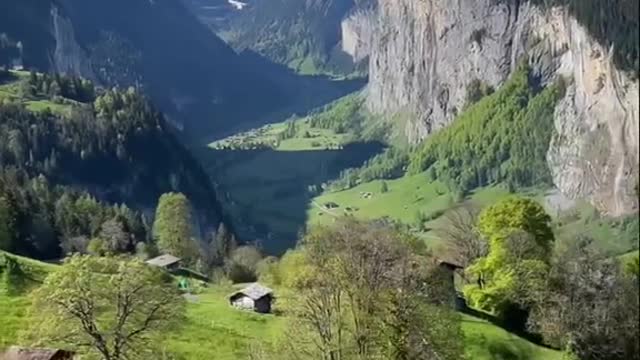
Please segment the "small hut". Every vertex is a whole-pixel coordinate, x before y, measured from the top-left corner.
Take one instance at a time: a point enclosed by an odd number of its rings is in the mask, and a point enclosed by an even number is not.
[[[181,259],[169,254],[165,254],[146,261],[147,264],[160,267],[168,271],[177,270],[180,266]]]
[[[3,360],[70,360],[74,359],[74,353],[68,351],[57,349],[32,349],[13,346],[8,349],[4,354],[0,354],[0,359]]]
[[[255,283],[231,295],[229,299],[231,305],[239,309],[250,310],[260,313],[270,313],[273,300],[274,300],[273,291],[270,289],[257,283]]]

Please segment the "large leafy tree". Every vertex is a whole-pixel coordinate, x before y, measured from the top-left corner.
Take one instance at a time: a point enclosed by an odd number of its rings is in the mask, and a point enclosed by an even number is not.
[[[640,297],[638,278],[635,274],[626,272],[618,261],[597,251],[590,239],[579,239],[575,244],[554,258],[548,279],[534,306],[531,319],[536,331],[540,332],[548,343],[559,348],[565,348],[581,360],[635,360],[640,358],[640,345],[638,341],[640,334]]]
[[[281,355],[297,359],[324,359],[328,360],[381,358],[398,360],[413,359],[463,359],[461,334],[458,319],[449,306],[453,293],[446,275],[417,244],[410,236],[382,224],[361,222],[345,219],[330,227],[319,227],[312,229],[299,249],[286,255],[286,266],[281,269],[295,272],[282,274],[282,283],[293,287],[295,294],[292,306],[295,315],[289,336],[292,345]]]
[[[169,253],[187,260],[194,260],[197,253],[192,237],[192,216],[190,203],[186,196],[180,193],[168,193],[161,196],[157,207],[153,231],[159,249],[163,252]]]
[[[531,199],[511,197],[485,209],[480,215],[478,225],[481,236],[488,240],[489,250],[486,256],[479,258],[467,271],[478,281],[465,287],[465,294],[474,306],[494,312],[505,318],[513,317],[513,310],[526,320],[526,316],[522,312],[528,308],[533,295],[544,286],[554,237],[550,224],[551,220],[541,205]]]
[[[155,358],[151,340],[183,315],[184,310],[182,298],[165,273],[138,260],[129,260],[122,258],[82,256],[76,255],[70,258],[58,269],[46,278],[43,285],[32,294],[32,310],[33,322],[28,335],[38,345],[56,346],[67,348],[105,360],[114,360],[140,358]]]

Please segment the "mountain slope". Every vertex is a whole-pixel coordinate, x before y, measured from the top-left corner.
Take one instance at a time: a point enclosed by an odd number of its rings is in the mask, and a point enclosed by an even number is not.
[[[533,76],[539,84],[545,85],[562,76],[568,81],[567,91],[555,108],[553,133],[549,146],[547,161],[555,185],[570,198],[587,198],[605,213],[616,216],[638,211],[638,200],[634,190],[638,178],[639,126],[638,81],[632,66],[637,63],[637,18],[614,16],[633,8],[629,1],[603,2],[588,2],[558,1],[559,7],[545,8],[538,6],[538,2],[520,1],[462,1],[380,0],[370,52],[370,80],[367,104],[371,111],[384,114],[405,113],[412,119],[401,126],[410,142],[418,143],[439,129],[450,125],[467,102],[470,86],[475,83],[490,88],[499,88],[523,60],[533,67]]]
[[[256,0],[244,2],[248,5],[241,10],[232,11],[221,16],[228,20],[224,22],[218,21],[223,4],[214,0],[189,0],[200,5],[196,10],[204,21],[210,24],[233,46],[240,49],[249,48],[276,62],[287,65],[302,73],[315,73],[328,72],[342,74],[348,74],[358,69],[358,62],[354,63],[350,57],[341,50],[341,21],[357,8],[371,7],[375,1],[367,0],[275,0]],[[219,15],[206,15],[212,12]]]
[[[54,70],[95,80],[104,85],[143,86],[145,90],[164,111],[193,121],[187,125],[198,129],[198,123],[192,120],[215,121],[221,130],[232,121],[276,108],[281,102],[274,86],[257,72],[245,66],[239,56],[228,46],[197,21],[181,2],[170,0],[135,0],[131,1],[73,0],[20,1],[9,0],[0,5],[7,11],[0,11],[0,31],[14,41],[21,41],[24,51],[22,59],[27,67],[34,67],[43,71]],[[246,106],[246,99],[251,99],[251,107]]]
[[[284,334],[287,316],[258,315],[248,312],[240,312],[228,306],[227,294],[237,289],[221,286],[214,286],[197,295],[200,301],[188,304],[184,326],[169,334],[161,346],[165,351],[181,358],[193,360],[246,358],[257,340],[270,344],[277,342]],[[498,358],[540,360],[550,360],[561,359],[561,353],[533,344],[486,321],[462,314],[461,320],[465,338],[465,349],[468,356],[478,360],[493,360]],[[0,282],[0,322],[9,325],[0,331],[0,351],[19,342],[19,333],[28,326],[28,312],[29,302],[26,291],[5,295],[6,283]],[[35,279],[34,286],[48,273],[55,270],[56,266],[16,256],[0,251],[0,279],[5,273],[5,263],[7,259],[17,265],[22,273],[21,278]],[[215,346],[199,346],[204,342]]]
[[[89,82],[67,77],[19,73],[12,73],[15,79],[0,85],[0,199],[5,199],[16,214],[17,243],[10,247],[35,257],[49,258],[59,256],[66,242],[75,237],[81,236],[91,238],[98,233],[103,222],[114,216],[135,236],[135,240],[123,245],[123,251],[132,251],[134,244],[148,240],[148,226],[137,212],[113,204],[125,204],[148,215],[153,213],[160,194],[172,191],[182,192],[191,199],[195,210],[196,228],[200,231],[216,228],[222,220],[222,212],[210,180],[198,163],[176,137],[172,128],[144,96],[132,89],[99,91]],[[67,222],[67,214],[73,218]]]

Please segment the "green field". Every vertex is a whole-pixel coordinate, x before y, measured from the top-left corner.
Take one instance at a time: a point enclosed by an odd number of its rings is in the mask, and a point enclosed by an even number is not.
[[[257,348],[267,349],[283,340],[287,323],[287,306],[286,295],[280,294],[281,298],[276,304],[276,315],[260,315],[234,309],[228,305],[227,296],[239,286],[214,285],[195,295],[197,300],[188,303],[186,320],[162,339],[160,349],[168,359],[191,360],[220,360],[247,359],[249,352]],[[465,336],[466,351],[470,360],[503,360],[507,359],[524,360],[551,360],[560,359],[560,353],[537,346],[486,321],[462,314],[462,326]],[[25,330],[28,322],[28,288],[20,295],[7,295],[0,285],[0,350],[14,344],[19,344],[19,333]],[[29,283],[34,285],[57,266],[10,255],[13,259],[17,259]]]
[[[44,263],[26,258],[8,254],[0,250],[0,325],[0,350],[18,342],[19,332],[25,329],[28,321],[27,312],[28,312],[29,302],[25,295],[32,288],[42,281],[50,271],[54,270],[56,266]],[[11,283],[11,289],[3,275],[2,269],[4,265],[5,257],[10,257],[18,262],[22,273],[19,279]]]
[[[210,144],[210,153],[200,156],[206,167],[216,178],[222,191],[226,196],[225,206],[236,220],[240,234],[246,238],[260,238],[268,252],[279,253],[293,245],[299,230],[309,224],[330,223],[338,216],[349,215],[364,219],[388,218],[416,227],[419,218],[428,219],[423,229],[416,228],[417,233],[431,244],[436,246],[441,242],[430,230],[439,225],[439,218],[450,209],[469,201],[482,207],[511,195],[503,185],[497,185],[476,189],[463,198],[450,192],[446,185],[437,181],[431,183],[424,173],[385,181],[388,191],[383,193],[381,180],[371,181],[343,191],[322,190],[325,185],[339,177],[341,170],[368,159],[375,153],[356,154],[360,151],[349,149],[349,142],[353,140],[353,133],[337,134],[331,130],[311,127],[309,119],[305,118],[266,126],[226,138]],[[590,236],[600,248],[613,256],[637,249],[638,221],[631,218],[612,219],[601,216],[592,206],[579,202],[559,210],[548,204],[549,190],[542,188],[518,189],[518,195],[533,198],[545,205],[554,219],[555,232],[560,245],[579,236]],[[295,133],[283,140],[280,135],[286,130],[295,121]],[[338,207],[326,208],[327,203]]]
[[[28,109],[35,112],[45,111],[47,109],[56,114],[63,115],[68,115],[71,109],[70,100],[65,99],[65,103],[57,103],[45,98],[31,98],[25,97],[21,90],[22,82],[28,78],[29,74],[28,72],[20,71],[10,71],[15,76],[15,80],[4,83],[0,83],[0,102],[3,99],[8,99],[14,101],[20,101]]]
[[[549,349],[536,345],[486,321],[466,315],[462,315],[462,328],[466,338],[465,348],[468,360],[561,360],[563,357],[561,352]]]
[[[313,189],[320,189],[323,184],[339,176],[340,171],[348,167],[358,166],[371,156],[380,146],[363,144],[346,145],[351,137],[350,133],[338,134],[331,130],[311,127],[307,119],[300,119],[295,121],[296,134],[283,139],[278,136],[288,128],[290,122],[271,125],[236,135],[210,144],[208,151],[200,156],[205,168],[215,175],[220,190],[225,196],[225,208],[230,211],[238,227],[238,232],[245,238],[267,238],[264,244],[269,252],[280,253],[294,245],[299,230],[306,224],[307,206],[312,196]]]
[[[163,350],[174,355],[177,359],[194,360],[201,360],[218,359],[223,360],[244,359],[248,358],[249,351],[255,346],[268,346],[277,342],[280,335],[284,331],[286,318],[282,316],[268,315],[260,315],[235,309],[230,307],[227,298],[234,288],[224,286],[215,286],[197,295],[197,303],[191,303],[187,310],[187,318],[182,328],[169,335],[165,341]]]

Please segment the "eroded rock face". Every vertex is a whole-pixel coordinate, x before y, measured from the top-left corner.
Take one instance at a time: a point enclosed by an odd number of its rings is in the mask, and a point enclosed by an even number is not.
[[[639,94],[638,81],[631,79],[629,75],[616,69],[612,60],[612,51],[595,42],[578,23],[561,9],[554,9],[542,17],[537,18],[535,28],[538,37],[546,39],[545,46],[555,54],[554,65],[557,73],[571,80],[566,96],[557,105],[555,113],[555,132],[549,148],[547,159],[555,184],[567,195],[573,198],[588,198],[599,208],[614,216],[638,211],[638,199],[634,189],[638,181],[639,123]]]
[[[638,82],[614,67],[609,51],[592,38],[585,29],[561,7],[544,11],[524,1],[506,4],[490,0],[380,0],[370,54],[370,80],[367,103],[370,110],[379,113],[409,113],[411,117],[404,130],[409,142],[417,143],[434,131],[451,123],[466,101],[468,84],[476,79],[491,87],[499,87],[521,61],[528,61],[542,83],[553,81],[561,74],[569,83],[565,98],[560,101],[555,112],[555,132],[549,148],[548,161],[555,184],[566,196],[573,198],[588,198],[598,207],[611,215],[619,215],[638,211],[638,202],[634,188],[637,182],[638,166]]]
[[[354,63],[358,63],[366,59],[371,53],[377,13],[374,9],[369,8],[358,10],[344,19],[341,24],[342,32],[342,50],[351,56]]]
[[[52,66],[56,72],[77,76],[93,80],[96,80],[90,61],[84,51],[76,41],[73,25],[70,20],[62,16],[56,6],[52,6],[51,12],[53,36],[56,44],[52,59]]]
[[[407,125],[406,134],[411,142],[417,142],[436,130],[450,123],[465,103],[467,84],[474,79],[478,79],[493,87],[499,86],[508,76],[515,66],[517,47],[516,37],[520,34],[529,6],[497,5],[491,0],[380,0],[377,24],[370,63],[370,81],[368,105],[373,112],[390,113],[405,111],[415,115],[415,119]]]

